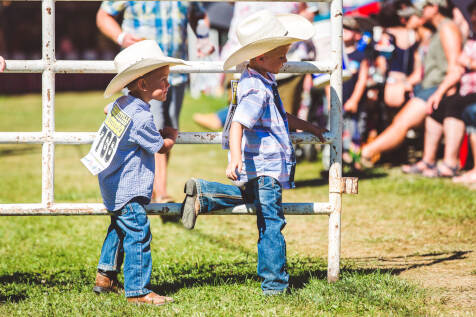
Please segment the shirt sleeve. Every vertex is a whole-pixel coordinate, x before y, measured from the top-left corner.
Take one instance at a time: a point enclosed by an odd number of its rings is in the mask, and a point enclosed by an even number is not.
[[[103,1],[100,8],[110,15],[112,16],[116,16],[117,15],[122,11],[124,10],[126,5],[127,1]]]
[[[158,131],[152,119],[151,120],[147,120],[138,125],[136,129],[132,128],[131,135],[132,140],[136,143],[142,148],[148,152],[152,154],[156,153],[160,150],[164,143],[163,137],[161,135]]]
[[[260,89],[250,88],[244,92],[239,101],[235,114],[232,121],[234,122],[238,122],[244,126],[249,129],[253,128],[256,123],[261,117],[264,111],[266,104],[265,100],[266,96],[265,91]]]

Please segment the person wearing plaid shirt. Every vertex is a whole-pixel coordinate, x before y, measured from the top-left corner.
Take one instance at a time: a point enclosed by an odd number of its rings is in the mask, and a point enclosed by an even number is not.
[[[233,181],[235,185],[229,185],[193,178],[188,180],[184,190],[186,195],[182,208],[182,224],[189,229],[193,228],[198,214],[246,203],[253,204],[256,209],[258,233],[258,258],[257,273],[263,279],[261,289],[265,295],[282,294],[288,287],[289,275],[286,270],[286,243],[281,231],[286,224],[282,202],[282,189],[294,188],[294,179],[295,157],[289,134],[289,129],[300,129],[314,134],[323,140],[322,134],[325,130],[285,112],[284,107],[278,92],[275,76],[287,60],[286,56],[291,43],[310,38],[315,33],[312,24],[301,16],[292,14],[276,16],[269,11],[264,10],[255,13],[244,19],[237,28],[237,35],[242,47],[229,56],[224,65],[225,70],[249,60],[238,84],[237,105],[233,104],[226,121],[231,123],[229,127],[229,162],[226,171],[227,177]],[[225,137],[228,131],[224,131]],[[224,146],[228,147],[225,141]]]
[[[103,1],[97,15],[97,26],[105,35],[124,48],[144,39],[156,40],[163,52],[168,56],[187,60],[188,55],[187,34],[187,26],[189,22],[194,30],[198,19],[203,19],[208,26],[210,23],[202,5],[198,2],[162,1]],[[154,122],[159,130],[166,126],[179,129],[179,117],[183,101],[187,79],[187,74],[170,74],[170,86],[166,102],[152,101],[150,110],[154,117]],[[174,201],[168,196],[166,187],[168,154],[156,154],[156,163],[157,167],[154,184],[153,202],[164,203]],[[123,11],[123,23],[119,25],[115,18]],[[198,55],[202,56],[213,52],[200,52],[201,45],[198,49]],[[203,41],[209,41],[206,37]]]
[[[460,168],[459,163],[459,150],[464,137],[465,126],[462,115],[466,107],[476,103],[476,39],[472,38],[467,40],[458,61],[460,74],[461,74],[460,85],[458,92],[450,96],[444,97],[440,102],[436,110],[432,112],[425,122],[425,138],[424,151],[422,160],[413,165],[401,167],[404,172],[417,172],[429,177],[452,177],[457,175]],[[445,147],[443,159],[440,164],[437,164],[437,152],[440,140],[443,134],[445,139]],[[468,12],[471,13],[471,20],[473,32],[476,30],[476,0],[468,6]]]

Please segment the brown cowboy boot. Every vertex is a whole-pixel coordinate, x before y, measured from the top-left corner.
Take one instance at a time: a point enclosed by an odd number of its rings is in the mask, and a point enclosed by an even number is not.
[[[118,281],[117,278],[111,278],[98,272],[97,273],[96,278],[95,285],[92,290],[98,294],[112,292],[119,293],[122,287]]]
[[[152,292],[145,295],[137,297],[128,297],[127,300],[128,302],[140,304],[149,304],[159,306],[166,304],[170,302],[173,302],[173,299],[171,297],[161,296],[153,292]]]

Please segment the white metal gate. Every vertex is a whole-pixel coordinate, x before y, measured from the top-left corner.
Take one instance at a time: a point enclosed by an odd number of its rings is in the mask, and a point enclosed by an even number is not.
[[[68,61],[55,59],[55,0],[42,0],[42,60],[7,60],[6,72],[15,73],[42,73],[42,132],[0,132],[0,144],[24,143],[31,144],[42,144],[42,203],[22,204],[0,204],[0,215],[5,216],[36,215],[107,215],[108,213],[103,204],[80,204],[66,203],[60,204],[54,202],[54,166],[55,144],[90,144],[94,141],[95,132],[55,132],[55,73],[115,73],[113,61]],[[357,179],[342,177],[342,46],[342,0],[331,0],[330,16],[332,33],[330,60],[314,62],[287,62],[280,72],[295,73],[330,73],[331,95],[330,132],[324,135],[327,143],[331,147],[329,178],[329,202],[293,203],[283,203],[285,214],[311,215],[316,214],[329,215],[328,236],[328,281],[332,282],[338,279],[340,258],[342,193],[357,193]],[[177,144],[221,144],[221,133],[209,133],[181,132],[177,139]],[[222,62],[189,62],[191,66],[176,66],[171,68],[171,72],[182,73],[198,73],[202,72],[217,73],[223,72]],[[149,214],[180,214],[181,203],[169,203],[167,204],[151,204],[146,207]],[[292,143],[321,143],[316,137],[307,133],[291,133]],[[209,213],[212,214],[251,214],[255,211],[244,205]],[[226,72],[238,72],[234,69]],[[286,2],[292,0],[278,0]]]

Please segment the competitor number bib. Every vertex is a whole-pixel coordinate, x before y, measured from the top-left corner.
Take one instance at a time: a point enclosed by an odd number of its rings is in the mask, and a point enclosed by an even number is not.
[[[107,168],[110,164],[116,152],[122,138],[131,121],[131,117],[123,111],[120,108],[115,102],[112,109],[108,114],[106,118],[99,130],[88,154],[80,160],[94,176]]]

